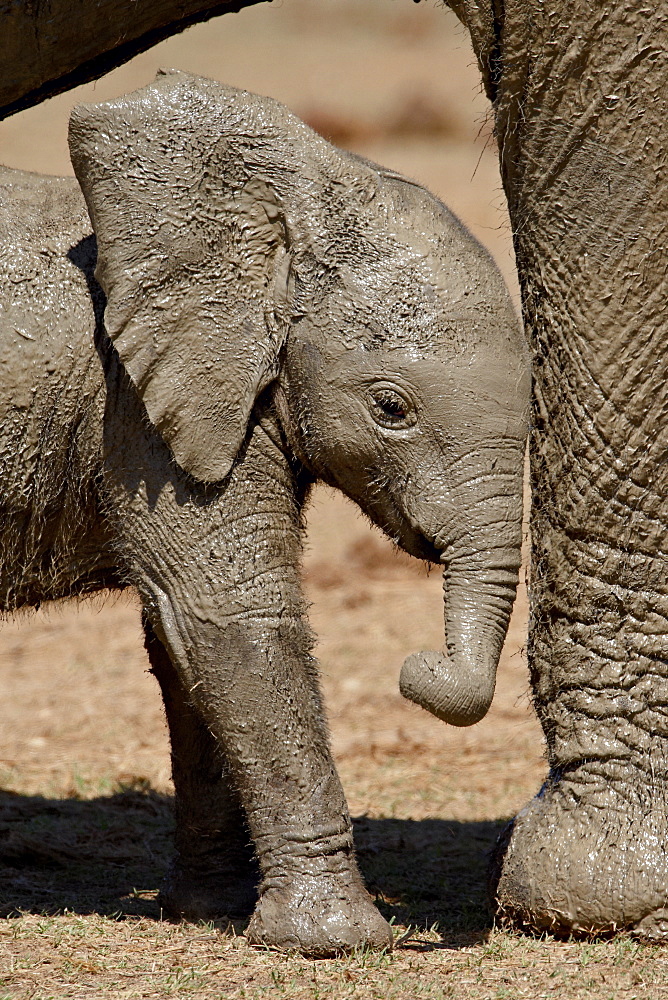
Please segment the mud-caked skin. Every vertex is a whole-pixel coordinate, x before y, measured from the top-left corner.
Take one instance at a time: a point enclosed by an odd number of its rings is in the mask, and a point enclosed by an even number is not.
[[[401,677],[404,693],[447,721],[464,726],[483,716],[493,695],[495,670],[515,592],[520,547],[521,480],[528,394],[524,343],[503,283],[488,256],[440,202],[416,184],[332,147],[276,102],[174,72],[127,98],[74,111],[69,140],[78,182],[2,170],[0,184],[0,603],[5,612],[56,598],[133,584],[141,595],[150,665],[161,687],[170,732],[176,801],[176,855],[160,896],[164,912],[193,919],[252,914],[249,940],[315,955],[391,944],[391,932],[366,892],[355,862],[350,818],[330,750],[300,583],[302,516],[311,486],[318,478],[346,492],[400,547],[444,566],[446,651],[409,657]]]
[[[625,0],[606,7],[578,0],[568,5],[516,0],[500,3],[454,0],[450,3],[468,25],[491,98],[523,292],[524,320],[533,345],[532,498],[532,571],[529,655],[535,705],[546,736],[550,773],[542,792],[517,816],[496,860],[496,895],[501,912],[531,927],[584,934],[629,930],[654,940],[668,940],[668,461],[668,368],[666,301],[668,282],[668,12],[664,4],[644,5]]]

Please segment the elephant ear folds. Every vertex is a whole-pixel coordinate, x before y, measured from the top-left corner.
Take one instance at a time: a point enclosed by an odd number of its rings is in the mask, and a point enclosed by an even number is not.
[[[236,100],[237,116],[241,94],[181,73],[159,78],[154,85],[112,103],[76,108],[70,122],[70,150],[75,171],[84,194],[98,242],[97,277],[107,297],[105,327],[155,426],[181,467],[197,479],[215,482],[227,476],[247,432],[248,419],[258,394],[276,375],[282,336],[273,316],[273,285],[286,271],[287,236],[282,210],[270,185],[249,173],[224,117]]]

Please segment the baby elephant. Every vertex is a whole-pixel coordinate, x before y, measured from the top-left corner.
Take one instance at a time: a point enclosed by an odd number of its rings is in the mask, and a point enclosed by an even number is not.
[[[176,802],[176,856],[162,890],[162,907],[174,917],[251,916],[248,940],[318,956],[391,943],[391,931],[370,900],[356,866],[349,813],[330,752],[300,581],[302,514],[314,481],[323,480],[350,496],[407,553],[444,566],[446,650],[412,655],[401,669],[402,693],[452,725],[471,725],[487,712],[515,591],[520,555],[521,487],[528,395],[525,349],[507,292],[488,255],[438,200],[413,181],[333,147],[276,102],[183,73],[166,73],[146,88],[111,103],[76,108],[70,123],[71,154],[78,181],[0,170],[0,606],[4,612],[68,596],[134,585],[142,598],[148,655],[162,690],[170,733]]]

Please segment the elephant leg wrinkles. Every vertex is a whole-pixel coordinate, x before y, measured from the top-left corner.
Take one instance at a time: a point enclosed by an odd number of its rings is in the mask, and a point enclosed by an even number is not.
[[[668,864],[666,846],[668,827],[668,682],[666,556],[668,537],[666,299],[668,213],[665,141],[668,15],[663,7],[621,3],[605,8],[578,2],[569,11],[533,0],[508,0],[500,6],[450,0],[470,28],[494,111],[504,185],[509,202],[527,331],[533,346],[532,513],[531,621],[528,648],[535,703],[545,734],[551,773],[538,795],[517,815],[500,846],[494,877],[499,909],[524,925],[587,934],[629,929],[653,939],[668,939]]]

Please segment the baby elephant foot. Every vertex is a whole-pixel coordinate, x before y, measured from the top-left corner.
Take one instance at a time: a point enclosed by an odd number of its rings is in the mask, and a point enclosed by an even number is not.
[[[252,944],[269,946],[284,951],[297,951],[312,957],[328,957],[350,952],[365,946],[374,949],[392,948],[393,938],[391,928],[375,907],[358,874],[351,871],[313,874],[302,872],[290,878],[266,879],[261,889],[261,896],[246,933],[247,940]]]
[[[492,886],[500,914],[520,925],[555,933],[591,936],[625,930],[647,940],[668,941],[668,859],[664,847],[666,836],[666,789],[660,780],[625,762],[587,762],[563,775],[551,777],[538,795],[515,818],[500,840],[492,868]]]
[[[257,886],[259,879],[256,869],[249,863],[238,869],[214,864],[203,865],[199,859],[195,862],[189,862],[177,857],[171,864],[165,876],[158,899],[161,908],[167,917],[175,920],[200,921],[245,919],[252,913],[258,898]]]

